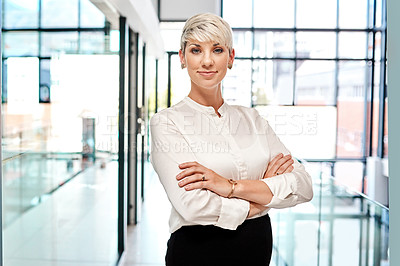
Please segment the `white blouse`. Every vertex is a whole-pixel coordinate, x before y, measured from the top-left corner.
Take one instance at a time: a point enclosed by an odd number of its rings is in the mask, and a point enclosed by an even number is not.
[[[289,152],[272,130],[267,121],[259,115],[255,109],[223,103],[218,110],[219,118],[212,106],[205,106],[198,103],[186,96],[183,100],[171,107],[163,110],[154,115],[150,121],[151,137],[151,151],[150,160],[163,186],[172,205],[172,209],[169,223],[171,233],[186,225],[214,225],[222,228],[234,230],[246,219],[249,209],[249,202],[238,198],[228,198],[222,197],[208,190],[200,189],[189,191],[179,187],[175,176],[182,171],[178,166],[182,162],[196,161],[220,175],[228,179],[240,180],[247,179],[264,181],[272,191],[273,197],[270,203],[265,206],[272,208],[282,208],[291,207],[304,202],[310,201],[313,196],[311,178],[302,165],[294,159],[294,168],[292,172],[265,179],[262,178],[267,168],[268,162],[279,153],[289,154]],[[266,214],[268,210],[252,218],[258,217]]]

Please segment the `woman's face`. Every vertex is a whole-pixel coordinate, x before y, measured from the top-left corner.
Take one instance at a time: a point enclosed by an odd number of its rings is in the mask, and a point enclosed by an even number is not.
[[[193,40],[187,42],[184,55],[181,50],[179,52],[181,63],[186,65],[192,84],[192,89],[209,90],[215,90],[219,88],[220,84],[227,72],[228,64],[233,64],[234,56],[234,49],[229,54],[229,50],[227,47],[216,42],[201,42]]]

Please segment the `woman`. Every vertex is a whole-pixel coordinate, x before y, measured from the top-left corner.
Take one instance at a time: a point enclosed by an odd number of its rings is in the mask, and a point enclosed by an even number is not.
[[[280,141],[268,124],[254,109],[241,106],[228,105],[224,100],[221,93],[221,83],[227,72],[232,66],[235,54],[232,44],[232,29],[222,18],[212,14],[198,14],[186,21],[182,34],[179,54],[182,68],[187,68],[191,81],[191,91],[181,102],[154,115],[150,122],[152,139],[151,161],[172,205],[172,209],[169,223],[171,233],[166,256],[166,266],[183,265],[187,266],[196,265],[269,265],[272,249],[272,237],[270,220],[267,213],[270,208],[283,208],[310,201],[313,195],[310,177],[299,162],[291,158],[290,153]]]

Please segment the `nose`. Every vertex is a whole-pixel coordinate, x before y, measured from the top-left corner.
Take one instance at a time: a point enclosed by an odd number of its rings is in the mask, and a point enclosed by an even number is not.
[[[207,52],[205,53],[204,54],[202,60],[202,65],[206,67],[211,66],[214,64],[214,61],[212,57],[211,53]]]

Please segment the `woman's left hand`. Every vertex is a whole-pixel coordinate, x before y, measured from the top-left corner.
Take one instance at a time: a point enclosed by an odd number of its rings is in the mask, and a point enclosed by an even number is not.
[[[205,167],[197,162],[187,162],[179,164],[179,168],[184,170],[175,177],[179,182],[179,187],[183,187],[188,191],[196,189],[206,189],[212,191],[220,196],[227,197],[231,191],[232,185],[227,179],[219,175],[213,171]]]

